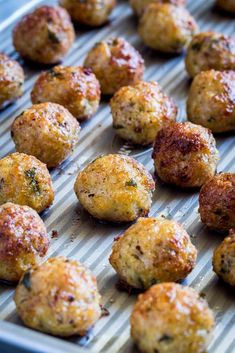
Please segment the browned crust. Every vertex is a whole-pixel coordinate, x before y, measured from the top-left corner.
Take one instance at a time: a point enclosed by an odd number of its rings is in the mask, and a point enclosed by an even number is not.
[[[231,228],[235,227],[235,173],[222,173],[217,175],[206,183],[203,186],[200,191],[199,198],[199,210],[202,222],[211,228],[216,229],[220,231],[227,231]]]

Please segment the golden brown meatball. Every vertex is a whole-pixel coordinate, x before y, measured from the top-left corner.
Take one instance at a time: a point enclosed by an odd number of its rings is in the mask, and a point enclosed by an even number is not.
[[[218,133],[235,130],[235,71],[223,71],[223,72],[211,70],[209,71],[203,71],[196,76],[193,81],[190,89],[187,104],[187,111],[188,119],[194,123],[209,128],[213,133]]]
[[[84,63],[85,67],[91,68],[100,82],[102,93],[106,95],[112,95],[120,88],[127,85],[134,84],[143,78],[144,68],[144,60],[135,48],[122,38],[117,38],[115,39],[111,39],[97,43],[90,51],[87,56]]]
[[[116,222],[127,222],[132,221],[140,216],[144,216],[148,214],[152,201],[152,192],[155,186],[154,182],[150,174],[145,170],[144,166],[136,161],[132,158],[124,155],[113,154],[99,157],[88,165],[83,171],[78,174],[74,187],[75,192],[82,206],[94,217],[101,220]]]
[[[4,107],[5,105],[14,101],[18,98],[23,94],[24,73],[22,68],[17,61],[13,60],[4,54],[0,53],[0,109]]]
[[[163,3],[172,4],[178,6],[182,6],[186,5],[187,0],[130,0],[130,4],[134,12],[137,16],[141,16],[146,8],[150,3]]]
[[[60,0],[60,5],[64,7],[68,11],[71,16],[73,20],[79,23],[91,26],[99,26],[107,22],[110,14],[116,4],[116,0],[88,0],[84,1],[70,0]]]
[[[65,160],[72,152],[74,147],[78,141],[78,137],[80,129],[79,124],[75,118],[63,106],[53,103],[42,103],[33,106],[25,111],[15,119],[11,129],[12,137],[16,146],[16,150],[36,157],[44,163],[50,168],[55,167]]]
[[[71,67],[57,66],[48,71],[41,73],[36,82],[31,93],[31,99],[33,103],[52,102],[57,103],[62,105],[70,111],[70,113],[80,121],[89,119],[98,109],[100,100],[100,86],[98,81],[90,69],[84,68],[80,66]]]
[[[215,229],[219,231],[227,231],[231,228],[235,227],[235,173],[222,173],[215,176],[204,184],[200,191],[199,198],[199,211],[201,218],[202,222],[206,224],[209,228]]]
[[[27,206],[22,206],[8,202],[0,206],[0,279],[13,282],[18,281],[24,272],[38,263],[39,258],[44,256],[48,250],[49,244],[46,228],[42,220],[34,210]]]
[[[213,269],[216,274],[224,281],[232,286],[235,286],[235,231],[234,229],[230,231],[230,235],[226,237],[223,241],[215,250],[213,256]]]
[[[187,47],[193,35],[197,32],[198,28],[196,22],[190,14],[184,7],[167,4],[151,3],[146,9],[139,23],[139,33],[144,43],[150,48],[164,52],[175,53],[180,53]]]
[[[157,134],[155,142],[153,156],[156,172],[162,181],[166,182],[166,183],[188,188],[193,187],[200,187],[210,178],[214,176],[218,159],[218,153],[215,140],[211,132],[206,128],[187,122],[183,123],[173,123],[169,126],[164,128]]]
[[[52,187],[52,181],[46,165],[41,162],[36,158],[22,153],[13,153],[0,160],[0,204],[3,204],[7,202],[12,202],[21,205],[26,205],[33,208],[39,213],[41,212],[52,204],[54,197],[54,193]]]
[[[117,91],[111,100],[111,108],[113,120],[113,126],[118,136],[134,144],[145,145],[152,144],[157,133],[161,128],[169,123],[169,121],[175,120],[177,115],[177,108],[175,102],[164,93],[157,82],[146,82],[140,81],[134,85],[123,87]]]
[[[74,42],[75,34],[74,29],[69,16],[66,10],[60,7],[41,6],[28,15],[24,16],[14,29],[13,34],[13,43],[16,49],[23,58],[45,64],[53,64],[60,61],[68,51]]]
[[[235,0],[217,0],[217,4],[220,8],[225,10],[226,11],[233,13],[235,13]]]
[[[203,353],[211,340],[211,333],[214,327],[214,316],[207,303],[193,288],[186,287],[173,283],[158,284],[153,286],[143,294],[139,295],[137,302],[134,307],[131,317],[131,335],[142,353]]]
[[[192,270],[196,264],[197,251],[191,242],[188,234],[181,225],[174,221],[161,218],[139,218],[137,222],[125,231],[123,235],[115,240],[109,261],[120,277],[120,279],[132,287],[140,289],[145,289],[158,282],[178,281],[184,279]]]
[[[212,32],[202,32],[194,36],[188,48],[186,57],[185,61],[186,69],[190,77],[195,77],[199,72],[208,70],[213,69],[221,71],[226,70],[235,70],[235,38],[233,37],[218,33]]]
[[[17,286],[14,299],[16,304],[17,311],[20,317],[27,326],[37,330],[59,336],[84,335],[89,328],[98,320],[101,314],[100,303],[100,296],[97,289],[96,277],[83,265],[75,260],[70,260],[63,257],[59,257],[50,259],[44,263],[26,272]]]

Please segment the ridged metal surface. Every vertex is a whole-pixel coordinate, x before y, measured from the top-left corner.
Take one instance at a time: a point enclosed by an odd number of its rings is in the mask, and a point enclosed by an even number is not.
[[[117,278],[108,262],[108,258],[114,237],[123,231],[123,226],[103,225],[92,220],[79,206],[73,191],[73,184],[78,171],[98,155],[110,153],[123,153],[131,155],[144,164],[153,173],[153,164],[151,158],[151,150],[130,150],[115,137],[111,125],[110,109],[105,101],[100,107],[98,112],[91,120],[83,125],[79,143],[71,158],[59,168],[51,172],[56,195],[54,204],[43,216],[49,232],[56,229],[60,236],[52,241],[48,256],[62,255],[78,259],[87,264],[97,277],[99,289],[103,297],[103,303],[111,314],[101,319],[95,326],[91,335],[82,340],[70,339],[79,352],[79,345],[85,345],[87,349],[96,352],[126,353],[135,351],[129,336],[129,316],[136,298],[119,291],[115,288]],[[234,326],[235,322],[235,306],[234,293],[218,281],[211,268],[211,260],[213,249],[222,240],[221,236],[209,232],[201,223],[198,216],[198,194],[157,185],[150,216],[162,214],[169,218],[173,218],[183,223],[187,229],[199,251],[197,265],[184,283],[204,293],[216,316],[216,327],[213,340],[209,349],[209,353],[230,353],[235,352]],[[145,58],[146,68],[145,79],[157,80],[168,93],[176,99],[180,109],[178,120],[185,120],[185,104],[189,83],[184,67],[183,56],[177,57],[161,56],[145,48],[138,37],[136,29],[136,22],[127,3],[122,1],[113,13],[110,24],[98,30],[91,30],[77,33],[77,39],[71,51],[64,61],[65,65],[82,64],[87,51],[99,40],[113,36],[123,36],[139,50]],[[26,75],[25,94],[17,103],[0,113],[0,158],[14,151],[14,146],[10,137],[9,129],[15,117],[26,107],[30,106],[29,94],[40,69],[38,65],[30,68],[24,65]],[[200,25],[201,30],[213,30],[227,34],[234,34],[234,19],[224,16],[213,10],[214,0],[195,0],[189,2],[188,8]],[[233,136],[216,138],[221,158],[217,171],[235,171],[235,141]],[[0,319],[21,325],[17,317],[12,299],[14,289],[7,287],[0,287]],[[0,50],[14,58],[19,59],[11,44],[11,29],[21,11],[0,26]],[[28,3],[28,10],[31,5],[56,2],[35,0]],[[72,351],[68,344],[67,352]],[[37,336],[34,332],[34,343]]]

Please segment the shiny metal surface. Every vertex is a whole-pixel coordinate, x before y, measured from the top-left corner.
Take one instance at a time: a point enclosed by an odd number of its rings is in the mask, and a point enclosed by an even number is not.
[[[135,351],[129,336],[129,315],[136,297],[118,291],[115,286],[117,278],[108,262],[108,258],[114,237],[121,233],[124,227],[97,223],[80,208],[73,191],[73,185],[77,172],[98,155],[113,152],[129,154],[145,165],[147,169],[153,172],[153,164],[151,158],[151,150],[132,150],[115,137],[111,125],[110,109],[107,102],[102,102],[98,112],[90,121],[83,124],[79,143],[71,158],[60,167],[51,172],[56,193],[55,203],[43,216],[49,232],[56,229],[60,236],[52,241],[48,256],[63,255],[76,258],[85,263],[96,274],[104,305],[109,311],[111,315],[101,318],[87,338],[73,338],[66,341],[40,334],[21,327],[22,323],[18,319],[12,299],[14,288],[0,286],[0,319],[6,321],[0,324],[0,339],[9,343],[13,342],[34,352],[80,352],[80,346],[86,346],[86,350],[96,352],[126,353]],[[209,353],[235,353],[235,338],[234,334],[235,316],[235,305],[234,292],[218,281],[211,268],[211,258],[213,250],[222,238],[206,229],[199,220],[197,192],[185,192],[157,184],[150,215],[163,214],[167,217],[176,219],[184,224],[199,252],[197,266],[184,283],[193,287],[200,292],[203,292],[216,315],[216,327],[213,340],[209,349]],[[167,93],[175,98],[180,108],[178,120],[185,120],[185,104],[189,83],[184,67],[183,56],[160,56],[144,47],[137,34],[135,20],[127,3],[121,1],[112,15],[110,23],[99,29],[77,31],[76,42],[64,61],[65,65],[82,64],[87,51],[99,40],[113,36],[123,36],[135,46],[144,56],[146,64],[145,80],[157,80],[163,86]],[[30,106],[29,94],[35,80],[41,69],[40,65],[30,66],[24,65],[26,75],[25,92],[23,97],[0,113],[0,158],[15,150],[9,131],[12,121],[25,107]],[[201,30],[213,30],[228,34],[234,33],[234,19],[214,11],[214,0],[189,0],[188,8],[199,23]],[[26,2],[26,8],[21,7],[18,11],[0,23],[0,50],[21,61],[11,45],[11,29],[22,13],[39,4],[56,2],[35,0]],[[235,171],[235,141],[232,135],[217,138],[221,159],[217,171]],[[37,349],[37,341],[45,345]]]

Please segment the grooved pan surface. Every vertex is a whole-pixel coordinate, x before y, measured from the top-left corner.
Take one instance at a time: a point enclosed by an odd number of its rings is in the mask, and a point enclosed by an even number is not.
[[[12,298],[14,292],[12,288],[5,286],[0,286],[0,319],[7,321],[6,327],[0,323],[0,338],[11,344],[13,339],[20,346],[31,346],[32,353],[37,341],[42,343],[37,352],[79,352],[84,345],[88,351],[99,352],[126,353],[135,351],[129,335],[129,316],[136,297],[116,290],[115,285],[117,278],[108,261],[114,237],[121,233],[125,227],[97,223],[81,209],[73,192],[73,185],[78,171],[98,155],[110,153],[124,153],[132,156],[145,165],[153,173],[153,164],[151,158],[151,149],[139,150],[131,150],[115,136],[111,126],[111,115],[107,102],[103,102],[97,113],[90,121],[83,124],[78,145],[73,154],[63,165],[51,172],[56,194],[54,205],[42,215],[49,232],[56,229],[60,236],[52,241],[47,257],[62,255],[78,259],[87,264],[97,277],[99,289],[103,297],[103,303],[111,315],[101,318],[87,338],[73,338],[69,340],[63,340],[43,335],[27,329],[19,329],[18,325],[22,325],[16,314]],[[173,218],[184,224],[199,252],[197,265],[184,283],[204,293],[216,316],[216,326],[213,340],[209,348],[209,353],[235,353],[235,338],[234,334],[235,316],[235,304],[234,293],[219,281],[212,271],[211,260],[213,249],[222,240],[221,236],[209,232],[201,223],[198,214],[198,194],[194,192],[184,192],[177,189],[156,185],[150,216],[161,214],[169,218]],[[127,3],[120,2],[111,17],[110,23],[102,28],[85,31],[77,31],[76,41],[72,49],[63,62],[66,65],[82,64],[87,51],[99,40],[114,36],[123,36],[139,50],[145,59],[146,68],[145,79],[157,80],[169,95],[177,101],[179,108],[178,120],[185,120],[185,101],[190,83],[184,68],[183,56],[160,56],[144,47],[137,35],[136,22]],[[26,74],[25,92],[23,97],[0,113],[0,158],[14,151],[14,146],[10,136],[10,127],[15,117],[26,107],[31,105],[29,95],[36,78],[41,70],[39,66],[23,66]],[[198,22],[201,30],[212,30],[228,34],[234,33],[234,19],[220,14],[214,10],[214,0],[188,0],[188,8]],[[219,171],[235,171],[235,141],[233,136],[216,138],[220,154]],[[20,60],[11,43],[11,29],[25,10],[22,8],[0,25],[0,51]],[[27,3],[26,11],[40,4],[56,2],[34,0]],[[16,335],[5,334],[10,331]]]

